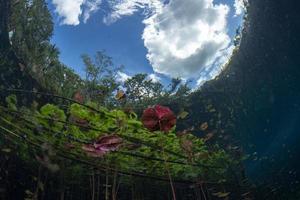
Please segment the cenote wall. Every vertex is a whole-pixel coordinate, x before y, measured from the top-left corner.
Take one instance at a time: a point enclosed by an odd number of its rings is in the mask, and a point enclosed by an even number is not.
[[[239,51],[233,57],[228,67],[214,80],[207,82],[201,90],[192,95],[190,102],[190,110],[193,110],[191,118],[199,118],[201,111],[196,109],[201,107],[201,98],[208,97],[213,105],[224,113],[220,120],[234,124],[226,129],[237,141],[242,144],[243,152],[249,154],[250,158],[246,163],[246,172],[251,179],[259,182],[277,184],[293,190],[295,185],[299,185],[300,167],[300,97],[300,17],[300,2],[295,0],[250,0],[247,20]]]

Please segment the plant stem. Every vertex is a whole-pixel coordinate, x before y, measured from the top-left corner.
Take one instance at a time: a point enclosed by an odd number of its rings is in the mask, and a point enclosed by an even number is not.
[[[165,167],[168,174],[168,176],[170,181],[170,185],[172,190],[173,200],[176,200],[176,195],[175,190],[172,179],[169,169],[168,164],[166,161],[165,153],[163,149],[163,155],[165,162]]]
[[[40,164],[38,171],[38,176],[36,190],[33,197],[34,200],[38,200],[39,192],[39,188],[40,184],[41,174],[42,167]]]
[[[108,184],[109,183],[108,170],[107,168],[106,173],[106,183],[105,188],[106,186],[105,191],[105,200],[109,200]]]
[[[92,180],[92,200],[95,200],[95,182],[94,171],[93,169]]]
[[[203,183],[201,183],[200,186],[204,199],[205,200],[207,200],[206,195],[203,189],[203,185],[202,187]]]
[[[117,196],[116,192],[117,180],[117,170],[115,170],[114,175],[113,181],[112,192],[112,200],[116,200]]]

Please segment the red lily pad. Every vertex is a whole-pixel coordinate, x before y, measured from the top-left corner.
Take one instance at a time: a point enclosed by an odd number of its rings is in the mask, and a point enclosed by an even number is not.
[[[82,150],[84,150],[89,157],[102,157],[107,153],[101,150],[96,149],[93,144],[86,144],[88,145],[84,145],[82,146]]]
[[[143,124],[148,130],[153,131],[159,130],[160,126],[159,128],[159,119],[156,112],[154,108],[150,107],[152,108],[146,108],[148,109],[144,110],[142,117],[142,122]]]
[[[97,141],[96,141],[92,144],[87,144],[82,146],[82,150],[84,150],[87,154],[88,156],[93,157],[102,157],[109,152],[118,150],[121,145],[123,141],[122,138],[121,138],[116,135],[108,135],[100,137]]]
[[[106,135],[108,136],[103,136],[101,137],[94,143],[94,147],[97,149],[104,151],[114,151],[118,149],[122,143],[123,142],[122,138],[121,138],[116,135]]]
[[[167,107],[156,105],[156,106],[145,109],[142,116],[142,122],[145,127],[149,130],[151,131],[155,131],[159,130],[162,131],[167,132],[175,126],[176,122],[176,117],[174,113]]]

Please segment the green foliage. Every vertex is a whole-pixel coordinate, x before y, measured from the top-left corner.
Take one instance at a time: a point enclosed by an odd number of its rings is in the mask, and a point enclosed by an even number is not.
[[[10,42],[15,52],[24,62],[26,69],[20,69],[31,73],[49,90],[70,98],[74,92],[81,88],[86,104],[94,109],[78,104],[72,104],[61,110],[60,105],[47,104],[39,108],[36,104],[33,109],[24,108],[18,109],[16,96],[12,95],[6,98],[7,110],[21,112],[21,116],[17,117],[11,113],[1,110],[1,116],[8,120],[0,122],[24,139],[20,144],[19,150],[23,159],[30,159],[30,154],[26,151],[31,150],[38,153],[38,147],[25,146],[28,144],[34,144],[40,147],[45,143],[53,145],[58,153],[65,156],[91,162],[97,166],[109,166],[122,171],[135,172],[156,176],[165,176],[167,168],[173,177],[180,179],[196,179],[200,177],[204,177],[209,180],[215,180],[224,179],[228,166],[235,163],[227,153],[218,146],[208,146],[203,139],[188,134],[180,137],[176,135],[176,129],[171,130],[168,134],[161,132],[151,132],[144,128],[134,111],[124,112],[122,106],[130,107],[139,114],[148,106],[162,102],[166,105],[170,105],[177,112],[187,105],[187,97],[191,91],[187,83],[182,83],[180,79],[173,79],[169,88],[165,88],[162,84],[148,79],[146,74],[138,74],[127,80],[123,86],[127,92],[125,102],[117,102],[114,98],[114,93],[120,85],[116,79],[116,72],[121,69],[114,66],[111,57],[107,56],[104,51],[97,52],[93,58],[87,55],[81,56],[85,65],[86,76],[84,80],[67,67],[58,61],[59,50],[49,42],[54,28],[51,17],[44,0],[21,0],[16,2],[11,11],[9,30],[11,34]],[[109,153],[102,158],[89,158],[82,148],[82,144],[91,143],[101,136],[115,134],[123,138],[124,143],[118,151]],[[84,169],[74,165],[74,171],[84,171]],[[74,148],[67,149],[65,144],[72,144]],[[208,110],[215,109],[212,107],[204,107]]]
[[[142,101],[146,101],[150,99],[154,99],[162,95],[163,89],[163,88],[162,84],[158,82],[154,82],[150,79],[147,79],[147,74],[138,74],[129,79],[124,83],[124,87],[126,88],[128,95],[128,100],[134,103],[140,104]]]
[[[105,51],[97,51],[93,59],[88,55],[85,54],[81,56],[85,66],[85,85],[84,85],[86,97],[90,100],[100,103],[108,104],[112,96],[112,93],[116,90],[119,85],[116,81],[116,72],[122,69],[113,65],[112,58],[106,55]]]
[[[17,99],[16,95],[11,95],[5,98],[7,105],[8,108],[14,111],[18,110],[17,109],[17,105],[16,107],[17,103]]]
[[[140,173],[153,176],[166,176],[167,168],[175,179],[196,179],[200,177],[215,181],[226,178],[226,174],[229,165],[235,164],[235,161],[223,150],[217,146],[209,149],[204,140],[191,134],[186,134],[182,136],[176,136],[176,128],[173,128],[168,134],[159,131],[151,132],[145,129],[135,113],[127,113],[118,109],[111,110],[101,107],[95,110],[83,105],[73,104],[65,111],[54,105],[47,104],[41,107],[39,111],[31,111],[28,109],[19,109],[23,110],[22,114],[27,121],[13,120],[9,122],[14,124],[15,132],[19,132],[18,127],[26,133],[26,137],[30,142],[42,145],[43,142],[55,146],[56,151],[68,156],[75,154],[77,158],[91,162],[98,166],[109,166],[117,169],[121,171]],[[108,153],[101,158],[91,159],[81,147],[87,142],[91,143],[101,136],[115,134],[123,138],[123,143],[120,149],[114,152]],[[7,97],[9,103],[15,105],[17,99],[13,96]],[[71,144],[75,147],[71,149],[66,149],[65,144]],[[89,103],[89,107],[96,107],[94,103]],[[38,131],[37,127],[44,127]],[[10,110],[12,106],[7,107]]]
[[[66,121],[66,117],[64,111],[60,109],[56,106],[49,104],[47,104],[41,108],[40,111],[40,115],[48,118],[52,120],[42,119],[40,120],[41,124],[50,129],[56,132],[62,130],[64,126],[64,122]]]
[[[19,57],[23,59],[26,65],[30,66],[30,68],[25,70],[38,76],[42,76],[43,70],[49,66],[57,57],[58,53],[57,49],[52,45],[50,43],[50,37],[52,36],[53,28],[53,24],[51,15],[44,0],[35,0],[31,1],[27,0],[21,0],[16,2],[12,8],[12,14],[10,19],[10,23],[11,43],[14,50]]]
[[[52,91],[57,94],[61,94],[65,96],[66,97],[72,97],[73,93],[78,90],[78,89],[83,87],[84,83],[84,82],[79,75],[74,72],[73,70],[62,64],[58,62],[56,62],[52,64],[54,65],[44,71],[44,85],[48,90]]]

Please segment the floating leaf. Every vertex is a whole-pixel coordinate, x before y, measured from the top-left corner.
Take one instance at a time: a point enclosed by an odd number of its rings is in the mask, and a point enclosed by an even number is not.
[[[12,151],[10,148],[5,148],[1,150],[2,152],[9,153]]]
[[[101,137],[96,141],[92,144],[87,144],[82,146],[82,150],[84,150],[87,154],[88,156],[95,157],[102,157],[107,153],[111,151],[115,151],[119,148],[123,141],[122,138],[119,137],[115,135],[107,135]]]
[[[213,108],[208,111],[210,112],[216,112],[216,109]]]
[[[211,139],[214,135],[214,133],[210,132],[212,133],[208,133],[205,137],[204,140],[205,142]]]
[[[29,190],[25,190],[25,193],[28,195],[32,195],[33,193]]]
[[[244,197],[249,195],[250,193],[251,192],[247,192],[240,195]]]
[[[206,122],[202,123],[200,126],[200,130],[205,131],[208,127],[208,123]]]
[[[144,111],[142,117],[142,122],[143,124],[148,130],[153,131],[159,130],[160,126],[159,128],[159,119],[154,108],[150,107],[152,108],[149,108],[145,110]]]
[[[86,144],[88,145],[84,145],[82,146],[82,150],[84,150],[89,157],[102,157],[107,153],[101,150],[96,149],[93,144]]]
[[[180,112],[177,117],[179,119],[185,119],[189,114],[189,113],[183,110],[183,111]]]
[[[167,107],[156,105],[156,106],[148,108],[143,112],[142,120],[143,124],[147,129],[151,131],[155,131],[159,130],[162,131],[167,132],[175,126],[176,122],[176,117],[172,111]]]
[[[126,95],[124,91],[122,90],[118,90],[116,96],[114,97],[118,100],[121,100],[127,97],[126,96]]]
[[[98,140],[94,143],[94,147],[97,149],[104,151],[114,151],[118,149],[122,143],[123,142],[122,138],[121,138],[116,135],[106,135],[108,136],[103,136]]]
[[[220,198],[224,198],[228,196],[230,193],[231,192],[216,192],[218,193],[213,193],[211,194]]]

